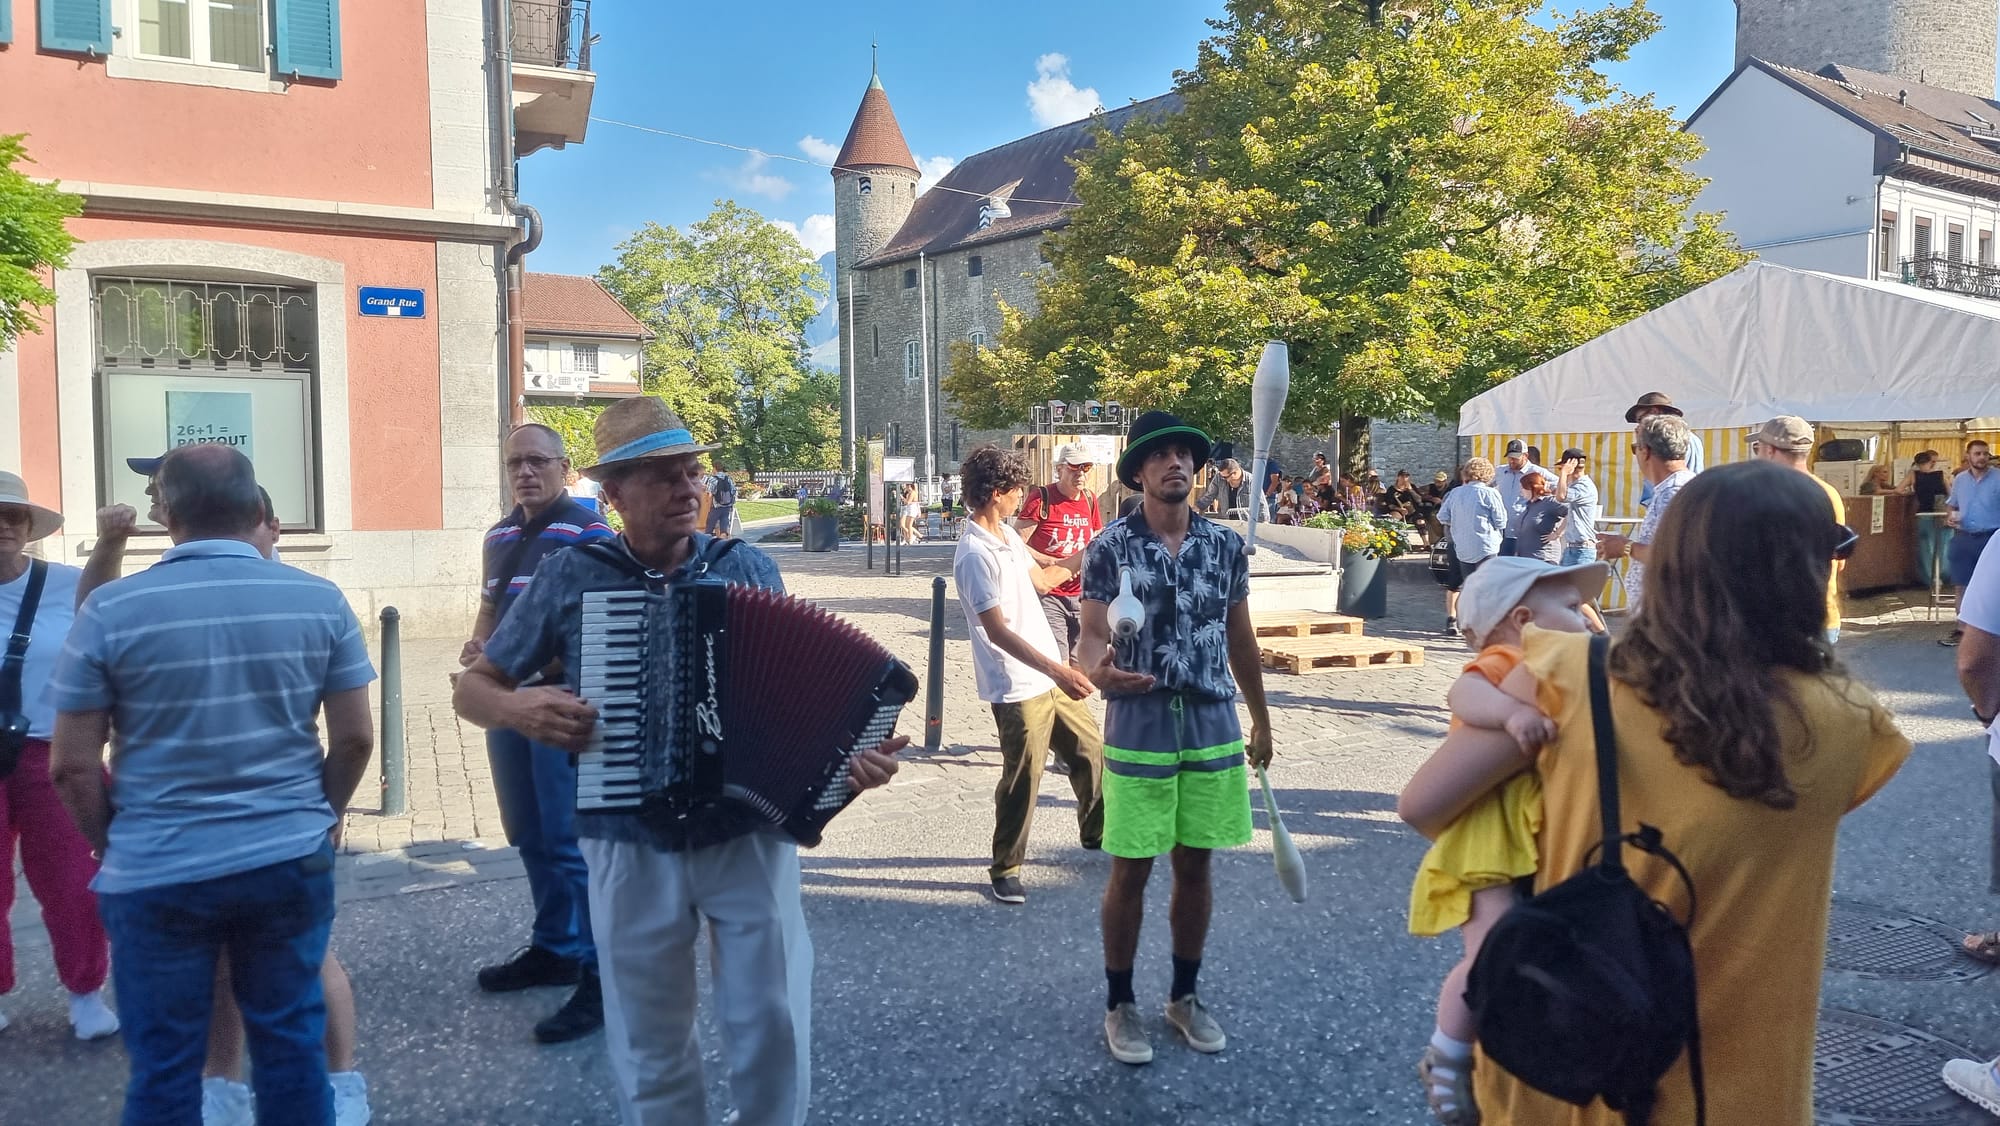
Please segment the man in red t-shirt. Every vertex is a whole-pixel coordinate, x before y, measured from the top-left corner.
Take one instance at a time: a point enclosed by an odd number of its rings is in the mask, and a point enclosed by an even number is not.
[[[1104,525],[1097,497],[1087,490],[1087,477],[1093,466],[1093,454],[1079,442],[1060,446],[1055,453],[1056,482],[1028,491],[1016,519],[1016,527],[1036,561],[1046,566],[1064,567],[1070,574],[1068,580],[1047,589],[1038,573],[1036,585],[1044,612],[1063,659],[1069,660],[1080,637],[1081,580],[1080,571],[1084,550]]]

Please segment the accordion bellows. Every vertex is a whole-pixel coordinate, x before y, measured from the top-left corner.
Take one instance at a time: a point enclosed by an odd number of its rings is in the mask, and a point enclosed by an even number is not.
[[[660,591],[625,589],[586,592],[582,598],[583,642],[578,676],[581,696],[599,709],[598,726],[589,749],[580,757],[577,809],[586,813],[625,812],[668,822],[720,801],[748,810],[808,846],[818,844],[826,824],[855,797],[848,780],[849,760],[892,735],[901,709],[917,692],[910,669],[862,631],[811,604],[775,591],[705,580],[679,583]]]

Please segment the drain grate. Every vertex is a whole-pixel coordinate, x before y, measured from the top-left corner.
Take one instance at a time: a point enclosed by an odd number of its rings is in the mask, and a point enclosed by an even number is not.
[[[1819,1012],[1815,1050],[1814,1114],[1816,1126],[1974,1126],[1993,1122],[1982,1110],[1948,1090],[1939,1076],[1943,1063],[1952,1058],[1984,1058],[1976,1053],[1915,1028],[1844,1010],[1824,1009]]]
[[[1928,918],[1864,903],[1835,899],[1830,913],[1826,967],[1870,978],[1906,981],[1931,980],[1970,980],[1984,975],[1991,967],[1965,955],[1959,946],[1965,931]]]

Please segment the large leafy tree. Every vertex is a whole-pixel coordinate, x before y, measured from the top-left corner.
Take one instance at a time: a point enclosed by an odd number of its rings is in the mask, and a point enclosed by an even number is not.
[[[82,211],[82,199],[51,184],[35,182],[19,165],[33,163],[25,154],[22,135],[0,135],[0,351],[8,350],[20,335],[37,327],[33,309],[53,304],[54,294],[43,281],[46,271],[64,266],[74,242],[64,222]]]
[[[1527,0],[1391,0],[1293,0],[1231,0],[1192,70],[1178,75],[1181,111],[1131,124],[1075,157],[1080,204],[1067,228],[1052,237],[1036,315],[1007,309],[995,348],[957,348],[946,388],[974,426],[1008,426],[1043,399],[1114,398],[1136,408],[1167,407],[1202,425],[1239,433],[1246,429],[1249,384],[1262,341],[1291,343],[1293,389],[1283,418],[1287,429],[1320,430],[1340,418],[1451,415],[1469,397],[1734,268],[1745,258],[1712,215],[1690,213],[1702,181],[1686,169],[1701,146],[1648,97],[1622,92],[1598,69],[1653,33],[1659,19],[1639,0],[1563,16]]]
[[[711,215],[683,230],[650,222],[619,245],[617,261],[600,269],[597,279],[655,334],[647,352],[646,390],[668,400],[700,440],[721,445],[719,464],[746,470],[825,468],[839,463],[838,389],[833,380],[809,368],[803,334],[825,292],[824,274],[796,238],[733,201],[719,201]]]

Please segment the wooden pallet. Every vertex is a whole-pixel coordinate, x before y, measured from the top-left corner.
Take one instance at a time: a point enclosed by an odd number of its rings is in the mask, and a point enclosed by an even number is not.
[[[1424,652],[1421,646],[1353,635],[1322,634],[1303,638],[1285,640],[1261,647],[1263,663],[1268,667],[1288,670],[1295,674],[1362,668],[1422,665]]]
[[[1363,631],[1363,620],[1354,617],[1326,612],[1294,610],[1252,614],[1255,634],[1260,637],[1301,637],[1321,635],[1360,635]]]

